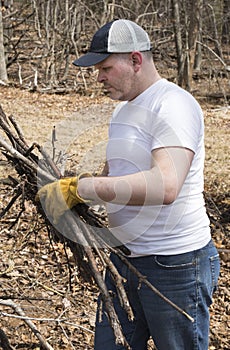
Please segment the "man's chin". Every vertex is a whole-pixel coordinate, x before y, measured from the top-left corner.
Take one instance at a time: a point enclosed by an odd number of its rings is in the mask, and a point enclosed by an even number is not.
[[[106,94],[110,99],[114,100],[118,100],[119,99],[118,94],[114,93],[115,92],[109,91],[107,89]]]
[[[122,100],[121,95],[118,93],[120,92],[118,92],[113,89],[105,89],[105,95],[109,97],[110,99],[115,100]]]

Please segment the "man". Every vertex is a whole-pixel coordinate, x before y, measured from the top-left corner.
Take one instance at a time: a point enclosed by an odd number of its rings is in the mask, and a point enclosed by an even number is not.
[[[87,200],[106,203],[110,227],[112,231],[131,251],[130,262],[162,293],[194,318],[194,323],[188,320],[137,280],[135,276],[125,267],[117,256],[112,255],[111,259],[126,281],[126,288],[135,316],[135,321],[129,321],[119,303],[118,296],[114,295],[114,304],[126,338],[133,350],[146,350],[148,340],[151,335],[158,350],[208,350],[209,307],[219,274],[219,263],[218,254],[211,239],[209,222],[205,209],[203,195],[204,133],[202,110],[196,100],[186,91],[162,78],[156,70],[152,57],[149,36],[139,25],[127,20],[118,20],[108,23],[98,30],[94,36],[88,53],[73,62],[77,66],[95,66],[98,71],[98,81],[103,84],[111,99],[122,101],[115,109],[110,123],[106,166],[107,176],[95,177],[83,177],[79,179],[62,180],[40,190],[40,196],[45,199],[45,206],[57,222],[63,212],[56,209],[58,203],[52,203],[52,196],[59,187],[68,206]],[[116,344],[105,311],[98,310],[95,337],[95,350],[124,349]],[[115,293],[114,283],[107,273],[106,279],[107,287]]]

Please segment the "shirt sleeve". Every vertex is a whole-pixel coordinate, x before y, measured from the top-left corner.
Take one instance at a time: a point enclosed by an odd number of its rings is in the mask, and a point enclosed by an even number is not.
[[[166,96],[162,102],[158,112],[153,119],[152,128],[152,134],[153,138],[152,145],[152,150],[163,147],[181,147],[191,149],[195,154],[200,140],[203,134],[203,116],[202,111],[198,103],[190,94],[185,91],[177,92],[171,92]]]

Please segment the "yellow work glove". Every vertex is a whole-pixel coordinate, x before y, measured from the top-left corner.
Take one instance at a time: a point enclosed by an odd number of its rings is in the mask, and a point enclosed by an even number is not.
[[[53,223],[56,224],[58,223],[59,219],[64,213],[66,210],[70,209],[74,206],[79,203],[83,203],[86,201],[77,194],[78,180],[83,177],[89,177],[93,175],[86,173],[82,173],[76,177],[64,178],[54,182],[48,184],[42,187],[38,192],[36,196],[36,200],[40,200],[47,215],[53,219]]]

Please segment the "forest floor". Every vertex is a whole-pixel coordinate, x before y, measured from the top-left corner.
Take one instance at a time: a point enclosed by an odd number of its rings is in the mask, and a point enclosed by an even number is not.
[[[60,243],[51,242],[42,221],[33,205],[28,202],[25,211],[15,225],[14,222],[21,205],[16,202],[12,209],[0,220],[0,299],[6,302],[9,298],[24,311],[26,317],[30,317],[40,333],[55,350],[65,349],[88,350],[93,349],[94,327],[97,292],[97,286],[82,281],[69,251]],[[35,141],[49,149],[54,125],[56,132],[56,151],[64,147],[69,155],[65,167],[72,169],[96,172],[100,170],[104,161],[109,117],[116,103],[105,97],[82,97],[76,94],[60,95],[31,92],[16,88],[0,86],[0,103],[6,115],[13,115],[23,130],[26,140],[30,143]],[[205,196],[208,213],[211,221],[212,235],[221,256],[221,271],[218,290],[215,295],[211,309],[210,350],[226,350],[230,348],[230,321],[229,317],[230,305],[230,275],[229,238],[230,228],[229,155],[230,108],[223,103],[209,103],[202,98],[201,103],[204,113],[206,130],[205,139],[206,150],[205,173]],[[22,318],[18,317],[11,306],[0,304],[0,329],[9,340],[10,348],[0,342],[0,349],[41,349],[38,339]],[[5,207],[12,195],[12,189],[3,183],[9,174],[14,175],[14,171],[6,162],[4,156],[0,154],[0,210]]]

